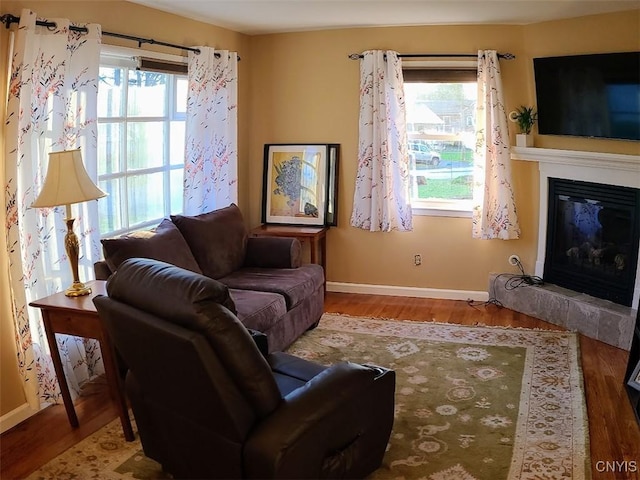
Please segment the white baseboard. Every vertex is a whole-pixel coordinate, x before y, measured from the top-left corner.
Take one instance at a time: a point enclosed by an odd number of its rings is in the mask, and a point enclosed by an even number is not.
[[[461,300],[487,301],[489,297],[488,292],[425,288],[417,287],[407,287],[383,285],[363,284],[336,282],[327,282],[326,287],[329,292],[351,293],[394,296],[440,299]]]
[[[4,415],[0,416],[0,433],[3,433],[8,430],[12,428],[33,415],[38,412],[30,407],[28,403],[25,403]]]

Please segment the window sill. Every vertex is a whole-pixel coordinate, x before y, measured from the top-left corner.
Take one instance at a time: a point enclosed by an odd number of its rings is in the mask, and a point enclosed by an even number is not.
[[[472,217],[472,211],[471,202],[461,202],[414,202],[412,208],[412,214],[416,216],[430,216],[447,217],[470,218]]]

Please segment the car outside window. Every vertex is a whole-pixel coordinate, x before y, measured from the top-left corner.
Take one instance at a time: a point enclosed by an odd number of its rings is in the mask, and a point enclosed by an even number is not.
[[[431,148],[430,144],[428,142],[420,143],[424,141],[419,140],[414,142],[409,142],[409,154],[410,164],[413,169],[424,169],[430,166],[438,167],[440,163],[440,153]]]

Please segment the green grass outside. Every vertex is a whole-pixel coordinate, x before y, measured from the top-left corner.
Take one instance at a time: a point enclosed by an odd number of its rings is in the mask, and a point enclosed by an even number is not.
[[[449,179],[428,179],[425,185],[418,185],[418,198],[423,199],[433,198],[446,199],[468,199],[472,198],[472,188],[471,181],[467,182],[465,177],[461,177],[453,180]]]

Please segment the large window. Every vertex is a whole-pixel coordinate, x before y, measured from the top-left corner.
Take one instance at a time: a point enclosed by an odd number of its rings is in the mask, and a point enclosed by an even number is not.
[[[100,81],[98,95],[98,179],[100,187],[109,195],[99,202],[100,232],[103,237],[117,235],[157,224],[162,218],[182,212],[185,128],[187,89],[187,76],[138,70],[131,66],[125,66],[102,61],[100,72]]]
[[[467,216],[471,210],[473,162],[475,141],[475,116],[477,89],[475,68],[451,69],[416,67],[404,69],[404,83],[407,114],[408,146],[410,164],[412,205],[415,213],[460,215]]]

